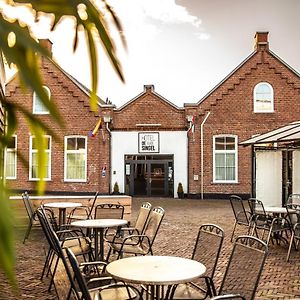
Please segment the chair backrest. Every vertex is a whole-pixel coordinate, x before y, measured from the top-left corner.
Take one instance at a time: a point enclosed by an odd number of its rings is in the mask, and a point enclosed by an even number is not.
[[[158,231],[165,214],[165,210],[161,207],[155,207],[151,209],[147,222],[145,226],[143,234],[148,237],[148,238],[150,242],[150,246],[152,246]]]
[[[95,207],[95,213],[94,218],[97,219],[123,219],[124,211],[124,206],[120,204],[115,204],[107,203],[105,204],[100,204]]]
[[[35,210],[29,198],[29,195],[27,191],[26,190],[23,194],[22,192],[22,197],[25,207],[27,213],[29,218],[31,219],[29,220],[32,220],[34,216],[35,212]]]
[[[236,195],[231,195],[230,197],[230,201],[231,205],[234,215],[236,222],[236,223],[240,224],[249,225],[249,218],[246,212],[242,198]]]
[[[200,226],[197,237],[194,247],[192,258],[193,259],[202,263],[206,266],[206,271],[205,275],[213,279],[221,248],[223,243],[224,237],[224,230],[220,227],[216,225],[212,224],[204,224]]]
[[[99,192],[97,191],[94,196],[94,198],[89,199],[88,203],[89,205],[88,204],[89,209],[89,213],[87,217],[89,219],[93,218],[92,217],[93,211],[95,206],[95,202],[96,203]]]
[[[287,201],[287,204],[300,204],[300,194],[290,194]]]
[[[266,211],[265,211],[263,202],[261,200],[254,198],[250,198],[249,197],[248,202],[251,212],[251,214],[254,216],[260,215],[262,216],[266,216]]]
[[[267,256],[268,250],[267,244],[255,237],[251,236],[239,236],[234,243],[234,244],[219,291],[219,295],[232,294],[239,294],[248,300],[254,299],[255,294],[259,281],[265,261]]]
[[[67,254],[71,267],[73,271],[74,277],[76,281],[78,287],[81,293],[81,295],[80,299],[85,300],[92,300],[86,283],[83,277],[81,272],[76,258],[73,252],[68,248],[66,250]],[[78,291],[74,290],[76,291],[74,292],[80,292]],[[72,277],[71,280],[73,280]]]
[[[294,225],[292,224],[300,223],[300,204],[295,204],[291,203],[286,205],[288,219],[290,223],[290,224]]]
[[[143,233],[143,231],[144,229],[148,218],[152,207],[151,203],[147,202],[143,203],[142,204],[139,211],[134,227],[137,230],[139,234]]]

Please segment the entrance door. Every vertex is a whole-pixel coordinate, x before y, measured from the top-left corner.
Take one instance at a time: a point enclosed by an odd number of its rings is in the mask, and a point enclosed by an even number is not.
[[[140,156],[136,155],[129,156],[125,156],[125,193],[134,196],[166,196],[173,197],[173,188],[174,184],[173,173],[173,156],[161,155],[153,156]]]

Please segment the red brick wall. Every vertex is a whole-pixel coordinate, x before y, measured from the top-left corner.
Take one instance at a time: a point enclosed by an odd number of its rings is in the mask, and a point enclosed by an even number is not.
[[[40,115],[39,118],[47,123],[59,139],[55,140],[52,136],[52,161],[51,180],[47,182],[47,191],[82,192],[89,192],[93,193],[97,190],[103,193],[108,193],[109,177],[108,156],[109,146],[109,136],[104,125],[94,138],[87,138],[88,159],[87,168],[87,183],[64,182],[64,136],[69,135],[80,135],[87,136],[89,130],[93,130],[99,118],[99,112],[95,113],[90,111],[88,96],[63,73],[58,68],[54,67],[48,62],[44,60],[41,70],[45,85],[48,86],[51,92],[52,99],[55,103],[66,127],[62,128],[50,119],[50,115]],[[8,100],[24,106],[32,113],[32,92],[28,91],[24,92],[19,86],[18,78],[17,77],[7,85],[7,94]],[[18,118],[19,124],[17,132],[19,156],[22,155],[28,162],[29,158],[29,128],[22,116],[18,113]],[[17,179],[8,181],[12,188],[24,190],[33,189],[35,182],[29,180],[29,176],[28,163],[25,167],[19,158],[17,165]],[[107,164],[107,171],[105,179],[101,177],[101,167]]]
[[[238,183],[234,184],[219,184],[213,183],[213,136],[219,134],[233,134],[238,136],[238,142],[248,139],[253,135],[269,131],[288,123],[299,119],[300,107],[300,79],[295,74],[262,47],[260,47],[258,52],[253,56],[218,88],[197,106],[198,112],[200,119],[197,123],[195,138],[197,143],[190,141],[189,148],[189,161],[195,172],[201,175],[200,165],[200,124],[203,120],[207,111],[211,112],[204,126],[204,194],[210,194],[221,193],[230,194],[234,193],[241,194],[250,194],[251,190],[251,147],[238,146]],[[274,113],[253,113],[253,89],[258,82],[268,82],[273,86],[274,92]],[[200,181],[196,181],[190,180],[190,193],[200,194]],[[192,175],[193,171],[190,167],[189,174]]]

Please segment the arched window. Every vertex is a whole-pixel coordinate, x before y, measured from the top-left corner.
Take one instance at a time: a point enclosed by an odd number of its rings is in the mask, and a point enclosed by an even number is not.
[[[273,88],[269,83],[265,82],[260,82],[255,86],[253,95],[254,101],[254,112],[257,113],[269,113],[274,112],[274,95]]]
[[[49,114],[49,112],[48,110],[38,96],[34,91],[33,96],[33,113],[36,114]],[[50,101],[51,94],[50,90],[47,86],[43,86],[44,89],[48,96],[48,97]]]

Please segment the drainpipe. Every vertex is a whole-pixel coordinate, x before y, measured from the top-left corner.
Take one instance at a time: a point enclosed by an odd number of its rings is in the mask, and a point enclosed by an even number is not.
[[[106,122],[106,129],[109,135],[109,150],[108,157],[109,173],[109,195],[111,192],[111,178],[112,174],[110,173],[112,173],[111,162],[111,142],[112,144],[111,137],[111,131],[109,127],[109,122]]]
[[[204,157],[203,142],[203,138],[204,134],[203,133],[204,125],[210,114],[210,110],[206,115],[204,119],[201,124],[200,131],[201,137],[200,135],[201,143],[201,198],[203,201],[203,194],[204,176],[203,172],[204,174]]]

